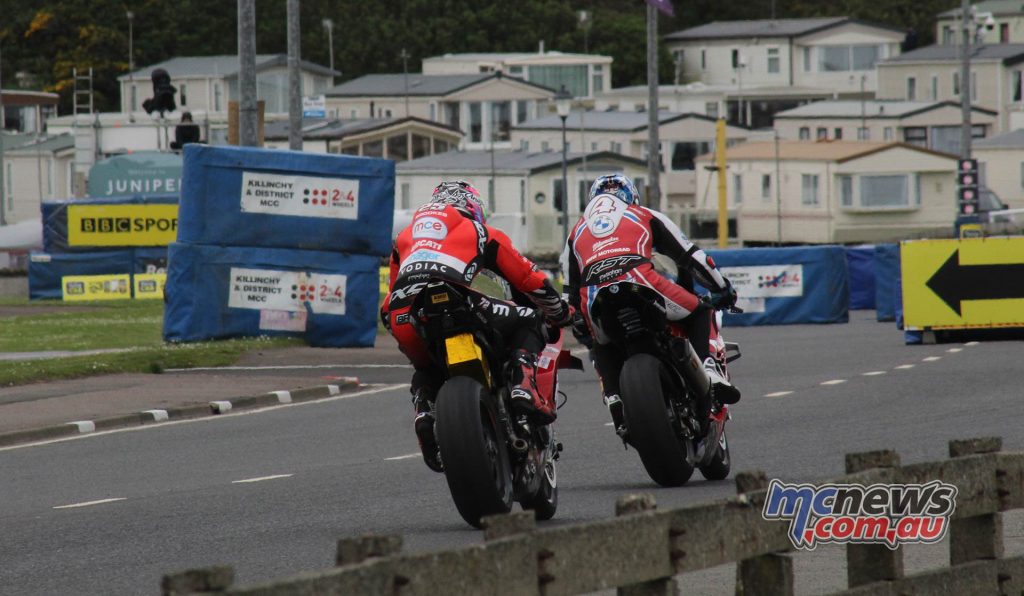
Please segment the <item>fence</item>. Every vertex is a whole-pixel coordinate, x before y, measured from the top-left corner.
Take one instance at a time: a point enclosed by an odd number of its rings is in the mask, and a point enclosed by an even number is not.
[[[537,530],[531,513],[520,512],[486,518],[483,544],[433,553],[402,554],[400,536],[366,536],[339,541],[336,568],[250,587],[234,587],[231,567],[213,567],[164,576],[162,594],[213,593],[243,595],[358,594],[572,594],[617,588],[620,595],[665,595],[679,593],[674,576],[736,561],[736,594],[785,596],[794,593],[793,568],[787,523],[763,521],[761,513],[767,494],[767,480],[763,472],[748,472],[736,476],[738,497],[711,503],[658,511],[650,495],[630,495],[617,501],[616,518]],[[846,455],[847,474],[834,483],[926,483],[936,479],[957,485],[959,491],[949,530],[950,567],[905,577],[902,550],[879,545],[846,545],[848,595],[961,594],[1024,594],[1024,557],[1003,558],[1002,511],[1024,507],[1024,453],[1002,453],[998,437],[949,442],[950,460],[901,466],[895,451],[879,451]]]

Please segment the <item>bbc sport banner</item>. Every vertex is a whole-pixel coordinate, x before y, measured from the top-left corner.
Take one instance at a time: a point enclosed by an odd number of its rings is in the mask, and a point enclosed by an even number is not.
[[[68,252],[83,252],[124,247],[165,247],[176,239],[178,223],[178,199],[176,195],[138,196],[44,202],[42,208],[44,250],[49,253]]]
[[[379,301],[379,258],[375,256],[281,249],[224,247],[175,243],[170,246],[163,336],[169,341],[187,341],[268,335],[287,335],[303,337],[311,346],[348,347],[372,346],[376,336]]]
[[[394,163],[390,160],[239,147],[211,147],[194,144],[185,147],[178,242],[193,244],[297,249],[342,252],[383,256],[390,253],[394,200]]]

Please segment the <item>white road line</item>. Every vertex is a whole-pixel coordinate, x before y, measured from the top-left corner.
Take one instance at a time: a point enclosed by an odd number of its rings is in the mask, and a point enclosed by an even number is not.
[[[980,342],[976,341],[972,341],[964,344],[966,346],[974,346],[979,345]]]
[[[929,362],[936,361],[941,359],[941,356],[930,356],[922,359],[923,362]]]
[[[862,373],[862,376],[875,376],[882,375],[886,374],[887,371],[870,371],[868,372]]]
[[[53,509],[67,509],[84,507],[126,500],[126,498],[109,498],[98,500],[71,504],[58,506],[54,506]]]
[[[821,385],[825,386],[836,385],[841,384],[846,382],[846,380],[844,379],[836,379],[827,381],[821,383]]]
[[[952,353],[957,353],[962,351],[962,348],[951,348],[947,350],[947,352]]]
[[[901,370],[909,369],[913,368],[916,365],[912,364],[902,364],[904,365],[899,365],[893,368],[898,369],[903,369]]]
[[[291,404],[284,404],[249,410],[237,411],[227,416],[209,416],[164,422],[160,424],[150,424],[103,431],[30,443],[0,447],[0,452],[21,449],[96,437],[125,432],[137,432],[185,424],[202,423],[232,419],[236,417],[257,414],[280,409],[307,406],[365,396],[399,389],[408,388],[408,383],[382,385],[368,385],[366,390],[315,400],[298,402]]]
[[[278,475],[273,475],[232,481],[233,484],[248,483],[252,483],[270,480],[286,478],[293,476],[293,474],[276,474]]]
[[[410,454],[402,455],[393,457],[385,458],[385,461],[395,461],[409,459],[421,456],[421,453],[412,453]]]
[[[612,422],[611,422],[604,423],[604,426],[609,426],[609,427],[614,425],[614,423]]]
[[[794,393],[793,391],[777,391],[779,392],[775,392],[767,394],[766,393],[764,397],[779,397],[787,395]]]
[[[310,365],[282,365],[248,366],[207,367],[185,368],[178,368],[166,369],[166,372],[197,372],[220,371],[249,371],[272,370],[301,370],[347,368],[413,368],[408,364],[353,364],[340,363],[336,364]]]

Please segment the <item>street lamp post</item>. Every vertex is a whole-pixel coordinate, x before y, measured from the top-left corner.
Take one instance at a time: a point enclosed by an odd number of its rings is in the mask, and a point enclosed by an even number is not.
[[[134,101],[136,91],[134,86],[133,73],[134,69],[133,50],[133,25],[134,13],[131,11],[126,11],[126,16],[128,21],[129,29],[129,95],[128,104],[129,122],[134,122],[133,112],[135,108]]]
[[[562,216],[563,238],[568,240],[568,223],[569,213],[568,204],[569,200],[568,193],[567,168],[567,152],[566,123],[571,107],[572,96],[563,85],[555,96],[556,110],[561,120],[562,130],[562,206]]]
[[[330,70],[334,71],[334,58],[333,35],[333,21],[328,18],[323,18],[322,23],[323,27],[327,30],[329,53],[329,66]],[[334,81],[334,77],[332,73],[332,85]]]

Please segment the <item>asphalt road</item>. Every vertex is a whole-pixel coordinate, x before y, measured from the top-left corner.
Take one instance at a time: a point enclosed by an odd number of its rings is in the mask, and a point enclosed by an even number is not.
[[[373,389],[324,401],[0,451],[0,594],[65,594],[155,593],[165,572],[216,564],[232,565],[241,584],[332,566],[336,539],[367,532],[404,534],[407,550],[435,549],[476,542],[482,537],[461,520],[450,501],[445,480],[422,465],[411,429],[411,410],[405,385],[410,372],[392,350],[381,350],[381,361],[361,357],[358,365],[272,371],[301,378],[356,374]],[[849,325],[772,327],[727,329],[727,338],[742,344],[743,358],[733,364],[733,378],[745,394],[728,428],[736,471],[757,468],[786,481],[809,481],[841,474],[846,452],[895,447],[906,462],[944,458],[949,438],[1003,435],[1005,449],[1024,450],[1024,408],[1020,407],[1024,342],[906,346],[891,324],[874,323],[873,312],[855,312]],[[594,373],[566,372],[561,381],[570,401],[560,412],[557,431],[566,448],[560,463],[560,509],[552,525],[608,517],[618,496],[631,492],[652,491],[661,507],[698,502],[734,494],[732,481],[708,482],[698,477],[679,489],[659,489],[649,481],[634,451],[625,451],[607,423]],[[843,588],[841,550],[803,555],[797,568],[799,590],[810,593]],[[720,568],[691,577],[686,588],[694,593],[731,592],[731,570]],[[940,564],[945,555],[938,546],[917,548],[908,557],[908,570]],[[1009,551],[1019,546],[1020,524],[1010,524]],[[260,370],[237,370],[238,375],[270,374]]]

